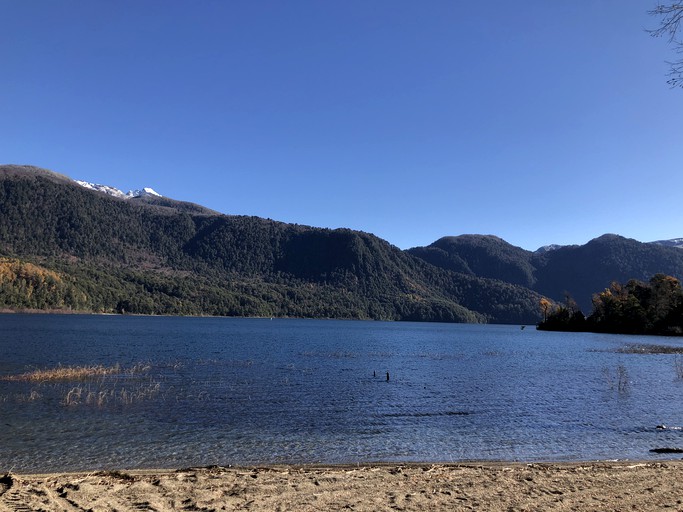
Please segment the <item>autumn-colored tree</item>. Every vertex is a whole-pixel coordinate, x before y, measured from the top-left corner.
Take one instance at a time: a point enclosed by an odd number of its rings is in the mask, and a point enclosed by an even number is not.
[[[544,298],[540,301],[546,300],[550,305],[542,303],[542,309],[545,305],[544,317],[544,321],[537,326],[542,330],[552,330],[581,331],[585,330],[585,316],[574,299],[567,293],[565,296],[565,304],[552,304]]]
[[[539,302],[540,307],[543,314],[543,321],[546,322],[548,318],[549,311],[551,310],[553,304],[551,301],[544,297],[542,297]]]
[[[583,322],[579,312],[573,312],[569,300],[566,307],[561,306],[549,314],[539,328],[547,330],[564,330],[568,331],[587,330],[591,331],[632,334],[683,334],[683,290],[677,278],[657,273],[648,283],[632,280],[625,285],[615,282],[608,288],[593,296],[593,313]]]
[[[87,304],[87,298],[84,293],[76,289],[72,282],[67,282],[57,273],[37,265],[15,259],[0,257],[0,307],[13,307],[43,309],[81,309]]]

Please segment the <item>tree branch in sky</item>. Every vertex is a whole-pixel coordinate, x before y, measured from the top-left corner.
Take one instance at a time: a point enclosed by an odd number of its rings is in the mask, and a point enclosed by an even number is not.
[[[669,79],[666,81],[673,87],[683,87],[683,42],[679,37],[679,30],[683,21],[683,0],[677,0],[673,2],[665,4],[658,4],[656,8],[649,11],[650,15],[660,17],[660,24],[657,29],[648,31],[653,37],[668,37],[669,42],[674,45],[674,51],[682,57],[677,60],[669,63],[671,67],[668,75]]]

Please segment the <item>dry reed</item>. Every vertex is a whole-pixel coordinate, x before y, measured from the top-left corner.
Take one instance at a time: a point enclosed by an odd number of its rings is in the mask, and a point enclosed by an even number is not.
[[[67,406],[86,405],[100,407],[111,404],[130,405],[155,398],[161,392],[161,385],[157,381],[128,388],[123,388],[119,389],[113,388],[98,389],[94,390],[84,388],[80,386],[74,387],[65,395],[61,403]]]
[[[12,375],[0,377],[0,380],[30,382],[78,381],[96,377],[119,374],[122,372],[119,364],[110,367],[106,367],[102,365],[84,366],[59,366],[55,368],[33,370],[19,375]]]
[[[58,366],[54,368],[38,369],[19,374],[0,376],[0,381],[26,383],[39,387],[41,391],[32,390],[28,393],[0,395],[0,402],[14,401],[27,402],[49,399],[57,394],[61,395],[60,403],[67,406],[85,405],[99,407],[110,405],[128,405],[156,398],[161,392],[162,387],[160,382],[143,376],[151,371],[153,365],[145,363],[138,363],[127,368],[117,364],[113,366],[96,365],[84,366]]]

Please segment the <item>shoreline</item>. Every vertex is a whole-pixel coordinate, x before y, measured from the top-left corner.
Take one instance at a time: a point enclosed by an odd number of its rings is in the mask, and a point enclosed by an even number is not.
[[[17,509],[70,510],[202,510],[414,510],[434,509],[439,510],[611,510],[634,509],[640,510],[683,509],[679,482],[683,481],[683,460],[630,460],[626,461],[541,462],[532,463],[495,461],[448,463],[387,463],[327,465],[278,465],[168,469],[148,469],[37,474],[0,474],[0,511]]]
[[[584,467],[637,467],[662,464],[683,465],[683,454],[681,458],[665,459],[606,459],[584,460],[532,460],[528,461],[475,459],[454,461],[411,461],[385,462],[381,461],[329,463],[318,462],[310,463],[268,463],[188,466],[176,467],[124,468],[106,468],[39,472],[6,470],[0,469],[0,476],[9,475],[31,478],[44,478],[58,476],[86,475],[107,473],[137,475],[153,475],[174,474],[187,471],[309,471],[334,470],[346,471],[362,468],[374,468],[378,469],[391,468],[418,469],[438,467],[449,468],[461,468],[494,469],[503,467],[508,468],[545,468],[552,467],[568,469]]]

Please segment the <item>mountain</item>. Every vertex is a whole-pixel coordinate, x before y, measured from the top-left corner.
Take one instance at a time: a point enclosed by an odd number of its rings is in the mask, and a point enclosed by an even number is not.
[[[151,188],[147,187],[141,189],[131,190],[126,193],[114,187],[100,184],[95,184],[83,181],[75,180],[75,182],[84,188],[102,193],[109,196],[124,200],[133,199],[147,203],[147,204],[159,206],[189,213],[218,215],[218,212],[196,204],[166,198]]]
[[[457,272],[466,273],[470,275],[494,279],[531,288],[535,281],[533,274],[534,269],[530,262],[533,253],[514,246],[495,236],[489,235],[461,235],[455,236],[443,237],[427,247],[408,249],[409,253],[425,260],[434,265]]]
[[[163,197],[151,188],[146,187],[142,189],[131,190],[126,193],[114,187],[106,185],[89,183],[85,181],[75,180],[76,183],[88,189],[98,191],[117,198],[126,199],[144,197],[152,196],[153,197]]]
[[[683,248],[683,238],[677,238],[673,239],[667,240],[662,240],[651,242],[650,241],[651,244],[660,245],[668,247]]]
[[[555,298],[561,293],[569,292],[586,312],[590,311],[592,294],[603,290],[615,281],[624,283],[631,279],[636,279],[647,282],[657,273],[662,273],[683,279],[683,252],[675,248],[645,243],[612,234],[606,234],[580,246],[564,247],[535,260],[537,283],[534,289],[540,293]]]
[[[547,250],[530,252],[511,245],[496,237],[477,235],[467,235],[443,238],[426,247],[410,249],[411,254],[444,269],[458,269],[478,277],[494,278],[528,287],[537,293],[562,302],[567,294],[574,298],[584,312],[590,312],[592,295],[610,286],[613,281],[626,282],[631,279],[649,281],[657,272],[683,279],[683,252],[674,246],[656,243],[644,243],[612,234],[606,234],[583,245],[562,246]]]
[[[569,293],[586,313],[591,310],[591,295],[608,287],[614,281],[649,280],[659,272],[683,279],[683,251],[678,247],[682,239],[645,243],[608,233],[583,245],[545,247],[531,253],[492,235],[446,236],[427,246],[403,251],[374,235],[347,229],[325,229],[236,215],[226,215],[195,204],[163,197],[154,192],[125,194],[112,187],[79,183],[62,174],[30,166],[0,165],[0,308],[70,309],[103,312],[247,316],[278,316],[467,322],[534,323],[540,318],[539,301],[543,295],[559,302]]]
[[[130,197],[117,188],[106,185],[89,183],[84,181],[76,180],[76,183],[88,189],[100,192],[110,196],[115,197],[122,199],[126,199]]]
[[[151,194],[125,198],[102,186],[86,187],[61,174],[29,166],[0,166],[0,261],[8,270],[0,275],[0,307],[51,308],[106,312],[248,316],[280,316],[466,322],[533,323],[539,318],[537,293],[515,282],[502,282],[497,274],[476,275],[480,267],[459,272],[432,264],[367,233],[345,229],[332,230],[284,223],[253,217],[220,214],[204,207]],[[40,301],[34,291],[40,289]]]
[[[534,252],[538,254],[542,254],[546,252],[553,251],[561,248],[565,246],[561,245],[555,244],[548,244],[550,245],[545,245],[539,248],[535,251]]]

